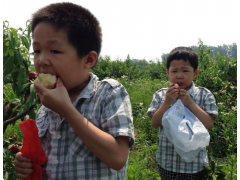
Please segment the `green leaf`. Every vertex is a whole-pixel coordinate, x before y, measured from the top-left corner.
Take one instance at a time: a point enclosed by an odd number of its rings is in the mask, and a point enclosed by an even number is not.
[[[13,57],[14,55],[14,49],[9,48],[8,52],[9,56]]]
[[[18,50],[15,50],[15,60],[16,58],[19,65],[20,67],[22,65],[23,61],[23,59],[21,55]]]
[[[8,172],[5,172],[5,178],[8,179]]]
[[[3,27],[7,29],[8,29],[9,23],[6,19],[4,22],[3,20]]]
[[[21,70],[19,70],[18,73],[17,82],[18,92],[22,91],[22,87],[24,84],[26,79],[26,75],[25,71]]]
[[[26,37],[25,36],[21,36],[22,43],[29,51],[30,43]]]
[[[3,56],[4,56],[8,54],[8,46],[5,44],[7,43],[3,44]]]
[[[3,73],[4,77],[8,75],[11,71],[13,67],[13,58],[11,57],[9,57],[4,64],[3,69],[4,72]]]
[[[12,32],[13,36],[15,40],[15,43],[19,42],[18,41],[18,37],[17,32],[14,28],[10,28]]]
[[[12,149],[10,148],[15,144],[12,144],[8,146],[8,149]]]
[[[36,114],[33,108],[29,113],[28,113],[30,118],[35,120],[36,118]]]
[[[9,41],[9,49],[10,47],[9,52],[10,53],[12,53],[8,55],[12,56],[14,55],[15,44],[15,40],[13,36],[13,34],[10,30],[8,33]]]
[[[31,31],[30,21],[29,19],[26,23],[26,25],[28,28],[28,35],[27,33],[28,37],[30,37]]]
[[[36,103],[36,93],[34,89],[34,84],[31,84],[30,87],[30,93],[29,97],[26,102],[25,106],[27,107],[25,108],[29,108],[31,105]]]

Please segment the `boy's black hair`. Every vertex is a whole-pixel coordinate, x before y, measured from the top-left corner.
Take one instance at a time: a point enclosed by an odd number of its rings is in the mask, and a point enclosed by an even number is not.
[[[76,48],[79,58],[87,54],[91,51],[95,51],[99,56],[101,49],[102,37],[101,28],[98,21],[94,15],[88,10],[78,5],[67,2],[59,3],[51,4],[40,9],[32,15],[31,26],[32,31],[34,36],[34,30],[37,25],[41,22],[49,22],[55,26],[57,30],[61,29],[62,30],[66,30],[68,37],[69,42]]]
[[[167,69],[169,69],[170,65],[173,60],[180,60],[189,61],[190,65],[193,67],[194,71],[197,70],[198,66],[198,57],[195,51],[192,49],[188,47],[178,47],[174,49],[173,49],[167,57]]]

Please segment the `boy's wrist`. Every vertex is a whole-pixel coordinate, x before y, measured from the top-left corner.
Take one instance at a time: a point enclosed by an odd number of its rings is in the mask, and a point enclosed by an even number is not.
[[[162,105],[166,110],[169,109],[172,103],[167,101],[164,101]]]
[[[169,108],[173,103],[176,99],[172,100],[165,100],[162,105],[164,105]]]

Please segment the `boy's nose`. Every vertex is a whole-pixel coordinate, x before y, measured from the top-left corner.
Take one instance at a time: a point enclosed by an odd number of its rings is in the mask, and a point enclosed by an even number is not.
[[[183,73],[177,73],[177,78],[179,78],[179,79],[183,77]]]
[[[42,54],[39,58],[38,61],[39,65],[49,65],[50,63],[49,59],[48,58],[46,55]]]

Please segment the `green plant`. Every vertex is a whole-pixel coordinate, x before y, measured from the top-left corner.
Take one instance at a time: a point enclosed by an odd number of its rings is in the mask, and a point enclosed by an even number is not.
[[[29,72],[33,71],[34,69],[31,64],[30,55],[29,51],[31,43],[31,31],[29,21],[26,22],[26,28],[24,29],[20,28],[16,29],[9,26],[9,22],[4,20],[3,25],[3,103],[4,107],[3,112],[3,127],[4,137],[3,160],[3,170],[4,178],[9,179],[16,179],[15,174],[13,168],[13,162],[15,154],[13,154],[17,152],[17,148],[21,149],[20,143],[22,139],[22,136],[18,136],[18,132],[12,130],[12,128],[8,129],[6,127],[13,127],[17,129],[15,126],[18,120],[22,121],[31,116],[31,118],[35,118],[36,112],[39,106],[38,103],[32,82],[29,78]],[[15,134],[18,138],[18,142],[13,142],[9,140],[9,136],[11,136]]]
[[[227,157],[223,158],[217,158],[211,155],[209,159],[210,165],[204,169],[202,179],[205,180],[220,180],[218,179],[225,180],[223,179],[230,180],[236,180],[237,178],[237,157],[234,153],[233,155],[227,155]]]
[[[6,109],[5,107],[4,112],[4,132],[9,124],[13,123],[17,120],[23,118],[29,113],[35,119],[35,113],[34,109],[37,106],[36,95],[33,88],[33,85],[29,79],[29,75],[31,70],[31,65],[29,49],[31,44],[31,32],[28,20],[26,24],[27,26],[25,30],[21,28],[17,29],[10,27],[8,21],[4,21],[3,24],[3,85],[4,83],[3,92],[3,102],[5,106],[10,106],[12,110],[10,114]],[[26,100],[25,96],[29,93],[29,97]]]

